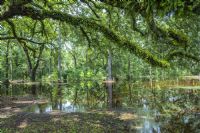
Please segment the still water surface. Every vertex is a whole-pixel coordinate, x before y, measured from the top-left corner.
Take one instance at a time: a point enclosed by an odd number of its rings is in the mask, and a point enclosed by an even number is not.
[[[92,110],[106,110],[106,109],[123,112],[130,112],[139,118],[134,122],[134,127],[138,128],[138,132],[143,133],[150,133],[173,132],[200,132],[200,89],[150,89],[139,87],[135,87],[134,85],[125,83],[109,84],[105,84],[94,82],[84,82],[80,83],[68,85],[42,84],[34,86],[26,85],[11,85],[7,88],[1,85],[0,92],[1,96],[3,95],[16,96],[23,96],[32,93],[35,88],[35,97],[38,99],[46,99],[47,102],[39,103],[30,106],[25,108],[24,111],[38,113],[49,113],[55,110],[58,110],[64,112],[86,112]]]

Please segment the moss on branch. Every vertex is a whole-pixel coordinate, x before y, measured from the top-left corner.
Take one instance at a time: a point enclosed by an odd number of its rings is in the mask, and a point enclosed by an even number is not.
[[[57,12],[43,11],[43,14],[40,14],[46,18],[51,18],[55,20],[58,20],[63,21],[71,25],[75,26],[79,25],[83,26],[87,28],[90,28],[96,31],[98,31],[104,34],[105,37],[110,40],[121,48],[125,48],[129,50],[133,53],[140,58],[153,65],[159,66],[162,67],[168,67],[169,65],[170,64],[166,61],[158,59],[157,57],[152,54],[147,50],[144,49],[134,42],[132,42],[124,38],[117,33],[103,25],[89,19],[79,17],[75,17],[70,15],[59,12]]]
[[[170,60],[171,60],[175,57],[182,57],[186,58],[191,59],[197,62],[200,62],[200,58],[191,54],[187,53],[183,51],[177,50],[174,51],[168,54],[167,58],[165,59]]]
[[[26,16],[31,18],[35,20],[39,20],[50,19],[57,20],[68,23],[69,24],[73,26],[82,26],[89,29],[93,29],[95,31],[101,32],[105,37],[114,43],[118,45],[118,47],[130,50],[133,53],[140,58],[153,65],[163,67],[168,67],[169,65],[169,63],[167,61],[158,59],[157,57],[152,54],[147,50],[144,49],[134,42],[132,42],[124,38],[118,33],[115,32],[111,29],[107,28],[107,27],[92,20],[87,18],[73,16],[62,12],[53,11],[43,10],[38,10],[32,7],[28,6],[23,6],[25,7],[17,8],[18,11],[16,11],[12,14],[13,11],[11,9],[10,13],[6,13],[10,16],[6,15],[6,18],[11,18],[15,16]],[[2,20],[1,16],[0,18],[0,22]]]

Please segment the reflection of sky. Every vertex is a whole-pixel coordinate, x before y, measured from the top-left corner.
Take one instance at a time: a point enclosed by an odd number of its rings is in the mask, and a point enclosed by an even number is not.
[[[40,113],[39,107],[37,106],[35,107],[33,112],[36,113]]]
[[[46,106],[45,109],[45,113],[49,113],[52,112],[52,106],[48,104],[47,108]]]
[[[63,102],[61,106],[62,106],[61,110],[65,112],[74,112],[78,111],[78,108],[72,104],[68,101],[64,103]],[[59,106],[58,104],[57,109],[60,109],[60,105]]]
[[[176,97],[171,96],[173,97],[169,97],[169,101],[172,102],[177,101],[175,100],[179,99],[179,96],[174,96]]]
[[[149,110],[149,108],[147,104],[147,100],[146,99],[142,99],[143,107],[143,108],[138,111],[141,116],[143,116],[140,125],[141,123],[142,127],[139,131],[141,133],[160,133],[160,129],[159,124],[154,121],[154,119],[152,119],[152,116],[154,112],[154,115],[158,114],[155,112],[157,111],[152,112],[152,110]]]
[[[48,113],[52,112],[52,108],[51,104],[45,104],[41,106],[43,107],[41,107],[37,104],[36,104],[32,106],[31,107],[26,109],[28,111],[30,111],[36,113]]]
[[[62,104],[62,111],[67,112],[83,112],[85,110],[83,106],[82,108],[80,105],[80,107],[72,104],[72,103],[68,101]]]
[[[151,120],[147,118],[145,118],[143,124],[143,129],[142,127],[140,132],[143,133],[160,133],[160,128],[158,124]]]
[[[38,104],[36,104],[28,108],[27,111],[30,111],[36,113],[49,113],[53,111],[53,105],[49,103],[50,104],[43,104],[42,106],[38,106]],[[67,101],[63,103],[62,102],[61,108],[62,106],[61,111],[66,112],[81,112],[85,111],[85,108],[81,106],[77,106],[72,104],[71,102]],[[60,110],[60,105],[57,105],[56,110]]]

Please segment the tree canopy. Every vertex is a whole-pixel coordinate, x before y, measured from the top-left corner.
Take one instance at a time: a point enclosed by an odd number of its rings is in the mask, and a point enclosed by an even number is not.
[[[41,1],[37,0],[3,0],[0,4],[1,11],[0,12],[0,21],[1,27],[0,40],[16,40],[21,46],[34,52],[36,50],[32,47],[50,44],[55,43],[57,34],[57,23],[62,27],[62,35],[67,37],[67,35],[73,29],[65,28],[71,26],[78,30],[81,33],[76,33],[77,37],[83,36],[87,40],[88,44],[95,43],[93,38],[98,35],[110,41],[109,45],[115,45],[120,48],[128,50],[140,58],[155,66],[169,67],[174,57],[181,57],[192,59],[195,61],[199,61],[199,55],[197,50],[194,51],[194,47],[198,47],[198,42],[199,32],[197,32],[191,28],[187,28],[190,26],[199,28],[199,14],[200,4],[199,0],[190,0],[186,1],[182,0],[174,1],[139,0],[123,1],[101,0],[100,1],[92,0],[55,0],[57,1],[49,0],[45,0]]]

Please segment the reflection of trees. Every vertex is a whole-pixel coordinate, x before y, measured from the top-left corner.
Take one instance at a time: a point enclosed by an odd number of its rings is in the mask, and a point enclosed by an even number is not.
[[[38,104],[39,113],[46,113],[46,109],[45,111],[46,107],[46,104]]]
[[[127,96],[123,95],[123,102],[125,102],[130,107],[137,109],[142,107],[142,99],[145,99],[146,103],[151,111],[156,112],[156,113],[151,115],[154,117],[156,122],[160,123],[161,127],[161,132],[172,132],[170,133],[179,132],[200,132],[196,130],[200,127],[200,117],[198,113],[199,111],[200,113],[200,98],[199,93],[200,91],[196,90],[183,90],[179,89],[175,90],[168,90],[170,89],[162,90],[151,89],[135,88],[133,87],[131,91],[132,91],[132,101],[129,100]],[[124,92],[130,90],[129,86],[128,86],[121,91]]]
[[[55,109],[57,109],[62,110],[62,106],[63,94],[63,87],[59,84],[58,86],[54,86],[52,89],[51,100],[52,104],[52,108]]]
[[[112,98],[111,106],[114,108],[120,107],[127,108],[131,107],[134,110],[136,110],[143,107],[144,99],[149,110],[153,112],[152,117],[154,117],[156,122],[158,122],[161,126],[161,132],[195,132],[200,126],[200,117],[198,113],[200,112],[200,90],[190,90],[192,89],[185,90],[179,89],[173,90],[167,89],[159,90],[155,89],[151,89],[135,88],[132,84],[128,84],[124,82],[119,82],[112,85],[112,92],[109,96],[109,92],[107,92],[106,84],[100,84],[89,81],[85,82],[73,84],[69,86],[51,85],[53,86],[48,85],[36,86],[37,90],[37,96],[50,98],[52,103],[53,109],[62,109],[63,103],[68,101],[77,107],[83,107],[96,108],[107,107],[107,101],[109,97]],[[11,95],[11,90],[14,95],[23,95],[27,93],[31,93],[31,86],[26,85],[22,86],[14,86],[12,91],[12,88],[6,89],[0,91],[6,94],[6,90],[9,90],[9,95]],[[44,112],[45,106],[39,105],[40,112]],[[4,87],[2,85],[1,89]]]
[[[192,133],[199,132],[198,129],[199,131],[200,123],[200,116],[197,115],[197,112],[193,112],[192,110],[188,110],[186,111],[185,111],[177,113],[171,114],[172,115],[168,118],[164,118],[166,119],[162,122],[164,122],[161,127],[164,132],[170,132],[172,133],[177,132]]]
[[[34,83],[31,87],[32,94],[35,95],[36,95],[36,93],[37,87]]]
[[[73,104],[76,105],[77,104],[78,94],[78,88],[77,87],[75,88],[74,99]]]
[[[58,91],[59,103],[59,110],[62,110],[62,105],[63,95],[61,85],[59,83],[58,87]]]
[[[77,96],[77,101],[79,105],[85,106],[91,108],[95,108],[99,106],[100,104],[105,103],[104,98],[105,100],[105,90],[104,86],[99,84],[95,82],[88,81],[86,82],[81,83],[82,85],[82,86],[78,84],[76,90],[74,87],[73,91],[74,89],[73,93],[77,93],[75,92],[78,91],[79,93],[78,98]],[[75,94],[73,95],[76,96]]]
[[[154,91],[154,99],[152,102],[151,95],[148,99],[149,103],[149,106],[153,109],[158,111],[160,115],[157,117],[157,121],[162,122],[161,131],[166,132],[173,132],[171,133],[178,132],[195,132],[200,126],[200,122],[198,117],[197,119],[197,114],[200,110],[199,109],[200,101],[199,103],[200,98],[198,94],[199,93],[194,93],[193,90],[162,90],[158,91]]]
[[[113,96],[112,83],[107,83],[108,93],[108,99],[107,97],[108,103],[108,107],[111,108],[113,107],[112,103],[113,105]]]

